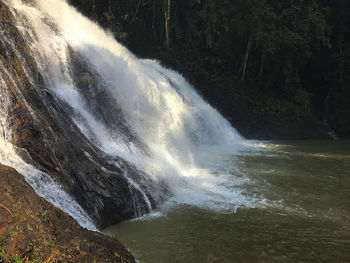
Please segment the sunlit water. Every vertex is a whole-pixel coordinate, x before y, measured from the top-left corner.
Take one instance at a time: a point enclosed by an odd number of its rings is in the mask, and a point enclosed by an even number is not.
[[[246,151],[239,154],[230,156],[230,160],[237,170],[232,170],[232,174],[239,171],[250,179],[248,183],[240,185],[242,196],[265,198],[265,202],[252,208],[240,207],[235,210],[210,209],[173,202],[165,205],[148,217],[122,223],[105,230],[107,233],[116,235],[131,251],[141,263],[157,263],[180,262],[184,263],[209,262],[350,262],[350,141],[304,141],[302,142],[279,142],[257,145],[260,150]]]

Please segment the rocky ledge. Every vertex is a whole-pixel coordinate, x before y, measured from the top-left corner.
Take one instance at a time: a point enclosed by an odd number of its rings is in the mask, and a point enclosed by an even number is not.
[[[0,164],[0,262],[99,262],[135,262],[134,258],[120,242],[112,237],[106,236],[100,233],[89,231],[79,226],[75,220],[71,217],[55,207],[42,198],[36,195],[32,188],[25,182],[22,176],[13,169]]]

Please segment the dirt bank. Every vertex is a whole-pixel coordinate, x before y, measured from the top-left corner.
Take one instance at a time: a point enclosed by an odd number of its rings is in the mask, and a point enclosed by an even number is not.
[[[90,262],[135,262],[133,257],[121,243],[114,238],[86,230],[79,226],[73,218],[53,206],[41,197],[37,196],[33,190],[15,170],[6,166],[0,165],[0,257],[2,257],[5,263],[10,262]]]

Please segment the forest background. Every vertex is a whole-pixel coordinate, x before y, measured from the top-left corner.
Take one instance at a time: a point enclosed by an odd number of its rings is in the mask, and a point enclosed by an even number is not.
[[[140,57],[158,59],[161,63],[182,73],[210,103],[231,121],[245,136],[268,139],[278,137],[287,138],[320,137],[318,132],[299,132],[303,129],[317,130],[316,126],[324,126],[328,129],[333,129],[342,137],[350,137],[350,2],[345,0],[115,0],[71,0],[69,1],[85,14],[110,30],[119,40]]]

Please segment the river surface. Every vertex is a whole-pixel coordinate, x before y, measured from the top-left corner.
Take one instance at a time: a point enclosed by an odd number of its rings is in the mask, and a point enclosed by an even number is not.
[[[229,157],[234,166],[249,179],[249,183],[241,184],[242,194],[260,200],[251,207],[243,206],[230,210],[207,209],[195,206],[180,204],[170,201],[151,214],[142,218],[121,223],[105,230],[106,233],[116,235],[130,250],[141,263],[164,263],[179,262],[183,263],[214,262],[350,262],[350,141],[307,141],[269,142],[257,144],[255,150],[241,152]]]

